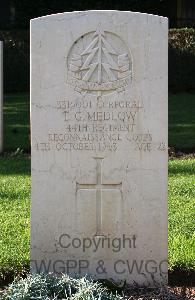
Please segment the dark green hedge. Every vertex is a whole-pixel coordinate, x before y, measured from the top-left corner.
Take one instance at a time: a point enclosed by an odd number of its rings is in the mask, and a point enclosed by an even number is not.
[[[169,90],[174,92],[179,91],[195,91],[195,29],[171,29],[169,32]],[[29,30],[17,31],[0,31],[0,39],[4,41],[4,90],[6,93],[11,92],[29,92]]]
[[[3,52],[4,58],[4,92],[8,93],[13,92],[29,92],[29,83],[30,57],[29,30],[13,30],[11,31],[0,31],[0,40],[4,40],[4,54]]]
[[[169,32],[169,91],[190,91],[195,90],[195,29],[189,28],[184,28],[182,29],[171,29]]]
[[[106,10],[137,11],[169,17],[172,27],[176,22],[177,0],[122,0],[95,0],[97,1],[89,0],[58,0],[54,1],[48,0],[11,0],[12,4],[15,9],[14,17],[14,21],[7,26],[13,26],[18,28],[29,29],[29,21],[30,19],[46,15],[65,12],[68,11],[97,10]],[[3,27],[7,24],[2,24]],[[12,27],[8,27],[11,29]]]

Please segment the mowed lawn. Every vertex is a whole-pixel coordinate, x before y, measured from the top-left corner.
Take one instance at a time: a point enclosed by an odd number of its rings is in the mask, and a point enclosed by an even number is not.
[[[9,95],[4,97],[4,149],[6,152],[9,151],[23,150],[26,152],[30,152],[30,141],[29,137],[30,125],[30,102],[29,95],[25,94],[17,94],[15,95]]]
[[[195,94],[185,93],[181,93],[179,94],[169,95],[169,146],[181,151],[188,152],[195,152]]]
[[[169,268],[172,269],[176,267],[182,268],[187,270],[191,269],[195,269],[195,159],[185,159],[177,160],[179,159],[169,161],[169,175],[168,198],[168,220],[169,230],[168,234],[169,244]]]
[[[19,271],[22,271],[23,266],[29,265],[29,244],[30,226],[29,222],[30,210],[29,212],[30,202],[30,158],[23,155],[18,155],[16,156],[10,156],[4,157],[0,156],[0,280],[3,280],[8,274],[15,274]]]

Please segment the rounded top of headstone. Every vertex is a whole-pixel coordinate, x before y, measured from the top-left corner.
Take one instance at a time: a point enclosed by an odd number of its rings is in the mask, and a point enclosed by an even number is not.
[[[135,16],[139,17],[152,18],[157,18],[160,20],[168,21],[168,18],[162,16],[144,13],[128,11],[110,10],[88,10],[84,11],[77,11],[60,13],[43,16],[29,20],[32,22],[40,20],[41,21],[43,21],[49,19],[53,19],[55,22],[56,18],[58,21],[63,21],[64,19],[68,19],[73,17],[78,18],[82,16],[93,15],[107,15],[112,16],[113,14],[116,15],[121,15],[124,17]]]

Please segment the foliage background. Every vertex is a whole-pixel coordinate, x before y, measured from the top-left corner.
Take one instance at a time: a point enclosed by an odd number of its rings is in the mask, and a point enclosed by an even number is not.
[[[10,0],[15,10],[15,18],[14,27],[21,28],[29,28],[29,20],[33,18],[51,14],[69,11],[94,10],[114,10],[137,11],[159,15],[168,17],[171,21],[171,27],[173,27],[176,19],[176,12],[177,0],[119,0],[95,0],[84,0],[80,1],[76,0],[59,0],[55,1],[47,0],[38,0],[34,1],[30,0]]]
[[[195,91],[195,79],[194,81],[195,75],[195,29],[189,28],[184,28],[182,29],[170,29],[169,34],[169,89],[174,92],[181,91]]]

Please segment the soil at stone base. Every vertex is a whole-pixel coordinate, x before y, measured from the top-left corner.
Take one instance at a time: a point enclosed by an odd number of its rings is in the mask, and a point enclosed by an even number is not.
[[[194,300],[195,298],[195,288],[183,287],[174,287],[167,286],[169,287],[163,287],[159,289],[139,288],[137,288],[133,290],[131,289],[126,291],[126,297],[124,297],[124,299],[133,300]]]
[[[184,152],[180,150],[178,150],[173,147],[169,147],[168,150],[169,159],[186,159],[193,158],[194,160],[195,156],[195,151],[191,152]]]
[[[175,288],[168,287],[164,287],[160,289],[139,288],[135,288],[129,288],[124,291],[124,295],[125,294],[122,298],[122,299],[127,300],[194,300],[195,298],[195,288],[181,287],[173,287]],[[0,300],[4,290],[0,289]]]

